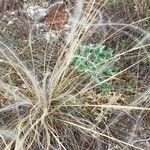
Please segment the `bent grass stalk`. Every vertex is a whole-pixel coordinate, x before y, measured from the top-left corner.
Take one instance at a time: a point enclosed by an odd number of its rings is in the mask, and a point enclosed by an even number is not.
[[[81,84],[84,79],[90,79],[84,73],[76,74],[76,69],[71,67],[75,52],[87,36],[87,32],[91,33],[95,31],[91,27],[94,23],[94,19],[98,12],[95,14],[90,12],[84,17],[87,17],[88,25],[86,28],[79,23],[83,16],[83,14],[89,10],[98,9],[94,5],[95,1],[89,0],[92,4],[90,8],[83,10],[84,0],[81,1],[78,0],[75,8],[78,13],[74,15],[74,21],[71,26],[71,31],[67,38],[66,45],[61,49],[62,51],[52,72],[46,69],[46,56],[44,56],[44,73],[42,79],[38,79],[37,75],[35,72],[34,50],[32,46],[32,36],[30,32],[29,41],[30,49],[33,66],[33,70],[23,63],[15,51],[2,41],[0,41],[1,48],[0,49],[0,53],[4,56],[3,61],[7,67],[7,65],[14,69],[16,73],[26,86],[26,89],[12,85],[8,82],[5,81],[6,77],[2,75],[0,77],[0,93],[9,100],[13,100],[13,103],[0,109],[0,113],[8,112],[11,110],[15,111],[19,116],[17,119],[15,126],[12,117],[9,125],[0,127],[0,146],[4,149],[10,150],[14,146],[15,150],[21,149],[24,150],[33,149],[34,146],[38,146],[39,149],[71,149],[72,147],[67,142],[72,139],[73,131],[69,132],[71,130],[76,129],[81,139],[86,135],[87,141],[92,140],[88,138],[95,139],[98,143],[104,137],[121,145],[125,145],[132,148],[142,150],[142,148],[132,144],[132,138],[128,141],[120,140],[110,135],[97,130],[98,125],[93,123],[90,118],[87,117],[87,112],[79,108],[82,107],[86,108],[89,112],[90,117],[93,118],[91,113],[92,107],[118,110],[127,110],[150,111],[150,108],[142,106],[138,106],[139,101],[137,98],[130,106],[126,105],[102,104],[102,105],[83,104],[77,97],[84,94],[91,89],[93,89],[97,86],[113,79],[149,57],[149,53],[146,49],[150,46],[150,44],[143,44],[145,40],[149,37],[149,33],[143,29],[133,25],[138,22],[138,23],[148,19],[147,17],[131,24],[121,24],[112,22],[97,24],[96,27],[107,26],[123,26],[102,41],[99,45],[104,43],[106,40],[110,40],[113,36],[117,34],[126,27],[134,28],[144,33],[145,37],[141,40],[139,39],[137,43],[131,49],[119,53],[112,57],[112,61],[121,56],[131,52],[143,49],[147,52],[145,57],[124,69],[97,84],[93,86],[93,82],[89,81],[87,85],[78,90],[75,89]],[[25,116],[21,116],[18,108],[21,106],[25,106],[29,109]],[[75,138],[71,141],[73,145],[79,141]],[[100,10],[106,5],[107,1],[104,0]],[[96,129],[90,128],[93,124]],[[65,130],[63,137],[61,132]],[[71,106],[73,112],[69,111]],[[75,97],[78,101],[73,101]],[[108,128],[112,125],[107,124]],[[57,127],[59,123],[61,127]],[[67,140],[65,144],[63,140]],[[86,121],[88,124],[84,125]],[[67,132],[71,133],[70,136]],[[70,104],[67,104],[69,100]],[[77,106],[79,109],[75,109]]]

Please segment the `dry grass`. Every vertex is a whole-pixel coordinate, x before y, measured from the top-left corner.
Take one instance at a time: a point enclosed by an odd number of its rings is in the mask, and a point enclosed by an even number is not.
[[[150,59],[149,48],[150,47],[149,40],[150,35],[148,26],[150,18],[147,16],[148,10],[146,1],[142,0],[138,6],[133,4],[137,1],[123,1],[110,4],[108,0],[103,0],[99,1],[93,0],[80,0],[75,3],[74,8],[74,12],[71,16],[70,21],[70,28],[65,38],[58,35],[54,41],[50,42],[33,36],[32,28],[33,26],[32,22],[28,22],[29,28],[29,32],[28,36],[24,38],[21,37],[17,38],[11,34],[15,31],[5,29],[0,37],[0,131],[0,148],[6,150],[49,150],[53,149],[66,150],[81,150],[118,149],[131,150],[129,149],[149,150],[149,135],[150,104],[149,71],[143,75],[143,70],[148,71]],[[111,76],[96,85],[86,73],[78,73],[72,64],[76,50],[79,46],[88,43],[96,43],[115,48],[117,50],[111,61],[116,62],[119,69],[115,75]],[[115,90],[107,95],[101,95],[96,89],[99,85],[112,80]],[[122,11],[129,12],[121,18],[118,13],[117,8],[124,6]],[[6,22],[2,20],[0,25],[3,30]],[[136,15],[132,15],[132,11],[129,10],[133,7]],[[125,74],[131,75],[130,79]],[[16,30],[22,30],[17,27]],[[116,15],[119,19],[114,18]]]

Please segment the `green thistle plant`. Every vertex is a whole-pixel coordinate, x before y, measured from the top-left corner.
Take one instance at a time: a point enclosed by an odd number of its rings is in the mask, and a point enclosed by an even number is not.
[[[110,76],[114,75],[116,73],[116,69],[113,62],[110,63],[112,56],[113,58],[114,49],[105,49],[105,46],[99,45],[94,45],[90,44],[92,45],[81,46],[78,48],[75,54],[74,65],[76,69],[80,72],[90,74],[90,75],[92,79],[97,84],[104,80]],[[113,90],[113,88],[111,84],[109,83],[104,83],[97,87],[101,90],[102,93],[107,93]]]

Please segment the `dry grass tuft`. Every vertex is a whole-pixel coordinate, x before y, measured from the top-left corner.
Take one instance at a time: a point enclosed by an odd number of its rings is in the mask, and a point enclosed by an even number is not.
[[[147,23],[150,18],[147,16],[148,10],[144,0],[136,7],[140,7],[140,10],[135,8],[136,18],[135,22],[130,10],[133,6],[134,2],[129,3],[124,1],[111,3],[107,0],[95,1],[97,0],[77,0],[72,11],[68,22],[69,28],[63,36],[58,35],[53,39],[49,41],[39,37],[33,36],[33,26],[37,23],[28,22],[29,30],[26,37],[17,36],[18,38],[12,34],[11,25],[1,19],[0,28],[4,29],[0,36],[0,148],[6,150],[51,150],[49,149],[70,150],[126,149],[128,150],[133,149],[144,150],[149,149],[149,132],[150,102],[149,104],[150,93],[148,71],[150,59],[149,48],[150,47],[149,40],[150,35]],[[79,72],[75,69],[73,64],[76,50],[82,45],[88,44],[86,43],[104,45],[116,49],[113,57],[105,64],[101,67],[106,67],[110,62],[112,63],[117,61],[116,65],[119,69],[115,74],[96,84],[87,73]],[[100,85],[112,81],[114,90],[106,95],[102,95],[97,89]],[[115,15],[120,18],[117,9],[110,10],[111,6],[117,8],[123,6],[125,10],[129,13],[124,16],[124,20],[114,18]],[[101,72],[97,72],[96,76],[101,76]],[[108,10],[112,13],[108,15]],[[21,29],[13,28],[17,31]]]

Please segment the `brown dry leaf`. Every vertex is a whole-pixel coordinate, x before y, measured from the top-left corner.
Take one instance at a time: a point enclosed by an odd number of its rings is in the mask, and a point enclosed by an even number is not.
[[[64,4],[60,4],[56,6],[50,10],[48,14],[44,17],[42,21],[45,21],[50,25],[51,29],[59,31],[63,31],[65,27],[65,25],[67,22],[69,18],[69,16],[68,12],[67,12]]]

